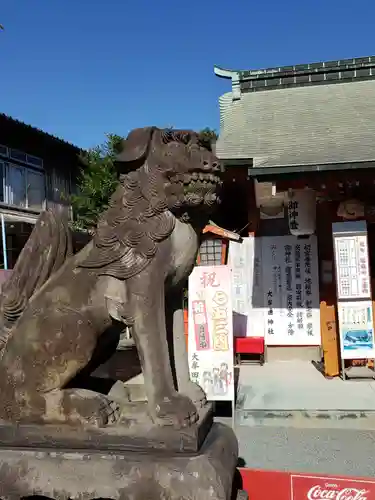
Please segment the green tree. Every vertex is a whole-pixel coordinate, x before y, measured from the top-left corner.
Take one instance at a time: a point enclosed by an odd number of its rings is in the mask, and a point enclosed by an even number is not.
[[[216,131],[207,127],[197,133],[199,136],[201,141],[209,147],[210,147],[212,143],[216,142],[218,138],[218,135]]]
[[[198,132],[198,134],[200,137],[201,141],[209,146],[214,142],[216,142],[218,138],[218,134],[215,130],[208,127],[205,128]],[[169,129],[173,130],[175,126],[168,126],[167,129]]]
[[[74,218],[74,228],[92,231],[96,226],[100,214],[107,208],[110,198],[118,184],[118,176],[114,164],[115,155],[119,152],[119,148],[122,137],[115,134],[106,134],[106,139],[104,143],[81,154],[80,159],[83,165],[77,180],[77,192],[70,198],[73,210]]]

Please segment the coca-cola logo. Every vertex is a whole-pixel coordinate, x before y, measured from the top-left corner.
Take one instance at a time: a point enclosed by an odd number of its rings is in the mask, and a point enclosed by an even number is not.
[[[317,484],[313,486],[308,490],[307,495],[308,500],[367,500],[367,496],[369,492],[369,490],[350,487],[341,488],[336,484],[327,483],[322,486]]]

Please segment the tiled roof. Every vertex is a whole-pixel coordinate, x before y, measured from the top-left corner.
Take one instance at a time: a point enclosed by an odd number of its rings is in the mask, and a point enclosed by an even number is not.
[[[215,68],[215,73],[219,76],[232,79],[232,91],[219,98],[221,130],[215,147],[218,158],[230,160],[252,160],[254,168],[271,167],[321,165],[375,161],[375,57],[361,58],[250,71],[232,71]]]
[[[2,120],[6,120],[15,124],[16,125],[21,127],[25,129],[29,129],[42,135],[50,139],[68,147],[70,147],[79,151],[80,149],[79,147],[73,144],[53,135],[46,132],[40,129],[25,123],[3,113],[0,113],[0,119]]]
[[[254,167],[258,167],[375,161],[375,80],[369,80],[337,84],[289,88],[260,92],[250,92],[242,94],[240,99],[233,100],[231,92],[220,97],[221,131],[216,146],[216,154],[221,159],[244,159],[253,158]]]

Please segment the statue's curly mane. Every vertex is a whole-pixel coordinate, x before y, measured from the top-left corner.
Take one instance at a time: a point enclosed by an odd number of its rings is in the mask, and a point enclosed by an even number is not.
[[[127,279],[141,272],[155,256],[159,243],[169,237],[174,230],[176,218],[186,222],[195,218],[202,219],[202,210],[212,209],[218,201],[216,193],[219,179],[210,168],[205,171],[202,167],[208,150],[200,143],[196,132],[180,130],[162,130],[154,128],[146,128],[133,131],[124,142],[124,148],[119,160],[120,164],[133,171],[120,176],[120,184],[111,199],[109,208],[102,216],[93,239],[93,247],[86,259],[79,266],[94,269],[100,275],[108,275],[121,279]]]
[[[120,184],[111,199],[109,208],[102,216],[93,239],[93,248],[84,262],[80,264],[80,267],[96,269],[99,275],[108,275],[121,279],[127,279],[137,274],[145,268],[157,252],[157,244],[167,238],[173,231],[175,224],[175,218],[168,210],[166,195],[160,188],[161,174],[150,175],[145,179],[146,171],[142,168],[136,171],[120,177]]]

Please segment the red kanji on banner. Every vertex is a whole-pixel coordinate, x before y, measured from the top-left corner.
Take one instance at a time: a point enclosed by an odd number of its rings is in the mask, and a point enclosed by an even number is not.
[[[220,284],[217,280],[216,272],[212,271],[213,272],[203,272],[200,281],[204,288],[209,287],[216,287],[220,286]]]
[[[192,300],[193,320],[195,333],[196,345],[197,351],[206,350],[210,350],[210,339],[209,335],[207,318],[206,307],[205,302],[201,300]]]

